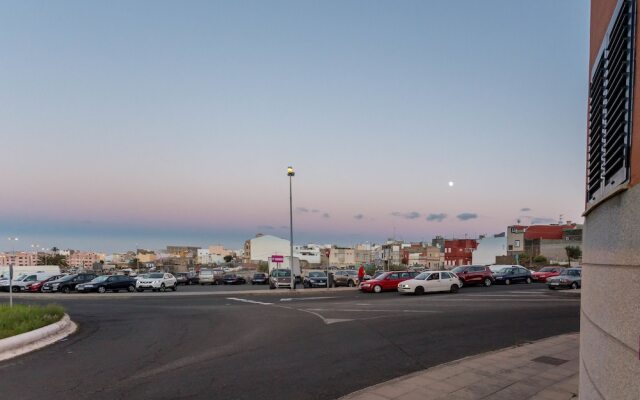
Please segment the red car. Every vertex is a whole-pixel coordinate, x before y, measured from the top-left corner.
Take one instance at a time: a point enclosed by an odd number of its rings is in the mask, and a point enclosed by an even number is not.
[[[397,287],[399,283],[413,278],[419,274],[418,272],[408,271],[393,271],[391,272],[386,272],[372,279],[363,282],[360,286],[360,290],[363,292],[370,292],[379,293],[383,291],[397,291]]]
[[[457,275],[462,285],[482,285],[487,287],[491,285],[494,281],[492,272],[490,268],[486,266],[476,265],[467,265],[463,266],[459,266],[450,271]]]
[[[41,292],[41,289],[43,285],[47,282],[59,279],[63,277],[64,275],[62,274],[60,275],[56,275],[48,278],[44,280],[32,283],[26,286],[24,290],[27,292]]]
[[[544,267],[537,272],[532,272],[532,278],[534,282],[546,283],[548,278],[554,277],[559,275],[566,269],[562,267],[557,267],[547,266],[549,267]]]

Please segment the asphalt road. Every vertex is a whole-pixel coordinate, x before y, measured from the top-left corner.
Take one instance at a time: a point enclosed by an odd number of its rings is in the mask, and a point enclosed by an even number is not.
[[[364,294],[351,290],[278,293],[180,295],[176,293],[160,293],[151,297],[108,294],[83,298],[59,296],[56,300],[80,326],[79,332],[66,340],[41,350],[0,364],[0,398],[12,399],[333,399],[368,386],[402,375],[467,356],[555,335],[579,330],[579,300],[550,294],[545,285],[522,285],[464,288],[457,294],[433,294],[422,296],[404,296],[396,293]],[[52,302],[35,297],[19,297],[18,302]]]

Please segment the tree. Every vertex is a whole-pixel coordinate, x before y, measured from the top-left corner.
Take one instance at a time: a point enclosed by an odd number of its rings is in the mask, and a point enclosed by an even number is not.
[[[231,255],[227,255],[223,257],[224,261],[227,263],[231,262],[233,258]]]
[[[128,263],[128,264],[131,268],[138,267],[139,263],[139,259],[138,261],[137,257],[133,257]]]
[[[57,253],[59,250],[60,249],[55,246],[51,248],[51,250],[53,253]]]
[[[565,249],[567,256],[569,264],[570,264],[572,259],[575,260],[579,260],[582,256],[582,252],[580,247],[576,246],[566,246]]]
[[[262,261],[260,261],[257,268],[258,272],[262,272],[266,273],[269,271],[269,267],[268,262]]]
[[[56,265],[63,268],[68,266],[66,256],[58,254],[50,255],[46,255],[39,256],[37,263],[39,265]]]
[[[543,264],[548,262],[546,261],[548,261],[546,257],[542,255],[538,255],[534,257],[533,260],[534,263]]]

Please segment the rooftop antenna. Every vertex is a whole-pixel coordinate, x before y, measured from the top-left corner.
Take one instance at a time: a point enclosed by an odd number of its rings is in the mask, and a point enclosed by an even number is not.
[[[563,223],[563,214],[560,214],[559,217],[559,224],[562,225]]]

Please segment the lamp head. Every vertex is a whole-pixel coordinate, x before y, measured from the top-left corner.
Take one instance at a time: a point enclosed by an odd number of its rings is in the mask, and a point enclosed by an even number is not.
[[[295,176],[295,174],[294,170],[292,166],[288,166],[287,169],[287,175],[290,176]]]

